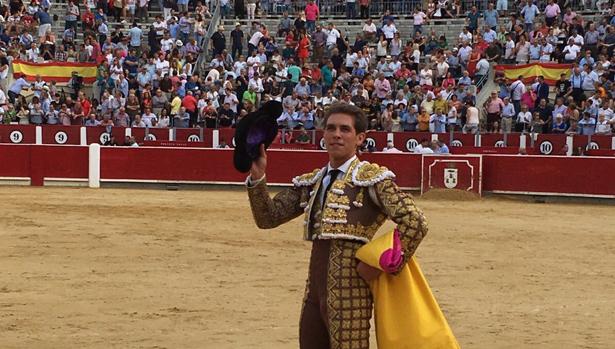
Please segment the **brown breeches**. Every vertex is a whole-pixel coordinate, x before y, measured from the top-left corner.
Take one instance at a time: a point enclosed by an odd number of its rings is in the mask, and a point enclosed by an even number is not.
[[[356,270],[358,262],[354,256],[361,243],[343,240],[322,240],[318,239],[313,242],[307,283],[300,323],[300,349],[369,349],[369,333],[372,308],[372,297],[368,285],[358,274]]]

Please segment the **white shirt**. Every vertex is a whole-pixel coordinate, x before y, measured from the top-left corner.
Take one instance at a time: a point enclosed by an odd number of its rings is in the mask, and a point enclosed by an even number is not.
[[[256,47],[257,47],[261,39],[264,35],[261,31],[256,31],[252,36],[249,41],[249,44],[251,44]]]
[[[472,106],[470,108],[469,106],[466,113],[467,115],[467,124],[474,125],[478,125],[479,123],[479,112],[477,108]]]
[[[374,23],[370,24],[372,25],[366,23],[363,27],[363,32],[374,33],[378,32],[377,31],[377,29]]]
[[[434,153],[432,149],[429,147],[424,147],[420,144],[414,148],[414,153],[423,154],[432,154]]]
[[[156,119],[156,115],[152,113],[148,114],[145,114],[145,112],[142,116],[142,121],[145,123],[146,127],[152,127],[152,120]]]
[[[330,171],[334,169],[329,162],[327,166],[327,171],[321,186],[319,190],[319,199],[322,204],[324,200],[324,192],[327,187],[331,181],[330,175]],[[357,157],[356,154],[343,164],[336,169],[341,171],[335,179],[341,178],[348,172],[349,168],[352,163]]]
[[[522,112],[522,111],[518,113],[516,121],[520,123],[525,123],[529,124],[530,123],[532,118],[532,114],[528,111],[526,112]]]
[[[466,61],[467,62],[472,51],[472,47],[468,45],[469,46],[461,47],[459,50],[459,57],[462,61]]]
[[[393,24],[389,24],[391,25],[387,25],[383,26],[382,31],[386,39],[392,39],[397,31],[396,26]]]
[[[417,13],[413,14],[413,25],[422,25],[427,17],[427,16],[424,12],[420,11]]]
[[[161,47],[162,51],[170,51],[172,48],[174,43],[174,39],[170,38],[168,39],[162,39],[161,42]]]
[[[574,45],[568,45],[564,48],[562,52],[565,53],[565,59],[570,60],[574,60],[577,58],[578,54],[581,50],[582,49],[578,46],[573,44]]]
[[[334,28],[328,32],[327,34],[326,45],[328,46],[337,44],[336,43],[338,38],[341,36],[339,31],[335,28]]]
[[[461,41],[462,42],[467,42],[471,43],[472,41],[472,35],[469,31],[466,33],[462,32],[459,34],[459,38]]]
[[[166,60],[161,60],[163,61],[157,60],[155,65],[157,70],[161,70],[163,76],[169,72],[170,63]]]

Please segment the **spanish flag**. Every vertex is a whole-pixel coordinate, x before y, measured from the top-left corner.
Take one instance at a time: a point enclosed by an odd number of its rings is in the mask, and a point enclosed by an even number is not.
[[[12,61],[14,76],[17,77],[23,74],[25,79],[29,81],[35,81],[36,75],[40,75],[45,81],[68,82],[70,79],[73,72],[75,72],[82,77],[85,84],[91,84],[96,80],[97,68],[95,63],[58,62],[49,62],[41,63],[29,62],[18,60]]]
[[[542,75],[544,78],[546,83],[553,86],[559,78],[561,74],[566,74],[566,78],[570,77],[572,66],[571,64],[545,63],[530,63],[532,64],[516,65],[496,65],[495,68],[496,72],[500,72],[504,73],[505,78],[509,80],[516,80],[521,75],[525,83],[533,83],[535,78]]]

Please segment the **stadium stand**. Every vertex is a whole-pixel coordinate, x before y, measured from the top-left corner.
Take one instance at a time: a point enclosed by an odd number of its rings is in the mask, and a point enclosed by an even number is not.
[[[615,41],[615,7],[608,1],[458,1],[287,1],[223,0],[219,2],[117,0],[112,2],[88,0],[82,3],[12,0],[0,10],[0,109],[3,124],[165,128],[233,128],[240,119],[269,99],[283,100],[285,111],[278,121],[280,126],[308,137],[281,137],[282,143],[298,141],[316,144],[316,136],[303,130],[321,130],[325,107],[336,101],[357,104],[368,114],[371,131],[481,134],[517,132],[539,134],[610,135],[614,129],[615,59],[612,54]]]

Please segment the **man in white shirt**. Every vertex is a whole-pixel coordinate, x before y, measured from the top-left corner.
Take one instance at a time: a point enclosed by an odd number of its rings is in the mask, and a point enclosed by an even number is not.
[[[395,148],[394,144],[392,140],[388,140],[387,143],[386,147],[382,150],[382,152],[387,153],[401,153],[402,151],[396,148]]]
[[[462,32],[459,35],[459,40],[461,43],[466,42],[472,42],[472,33],[470,32],[469,31],[467,27],[464,27]]]
[[[329,25],[329,29],[327,33],[326,45],[328,50],[330,50],[336,46],[337,40],[337,39],[341,37],[340,33],[331,22]]]
[[[474,134],[478,131],[479,119],[479,111],[472,102],[468,102],[468,107],[466,113],[466,123],[461,131],[465,134],[468,133]]]
[[[428,17],[427,16],[424,12],[420,11],[417,6],[414,10],[413,15],[413,35],[416,35],[417,31],[422,33],[422,25],[426,23]]]
[[[248,55],[250,56],[254,50],[255,51],[257,49],[260,41],[264,36],[262,28],[260,28],[253,33],[248,42]]]
[[[156,70],[161,72],[162,76],[163,76],[169,73],[170,66],[169,62],[165,59],[163,54],[161,53],[155,63]]]
[[[386,25],[381,28],[386,40],[389,41],[393,39],[394,35],[397,31],[397,29],[395,25],[391,19],[389,19]]]
[[[153,127],[153,120],[154,122],[157,118],[155,114],[153,113],[149,107],[146,107],[144,112],[142,116],[142,120],[144,123],[146,127]]]
[[[472,47],[468,45],[468,42],[464,42],[462,46],[459,50],[459,56],[460,62],[464,68],[467,67],[468,62],[470,56],[472,52]]]
[[[376,25],[373,22],[371,18],[369,18],[364,25],[362,31],[363,31],[364,39],[369,41],[375,39],[375,38],[377,31]]]
[[[581,47],[576,45],[573,38],[568,39],[568,45],[564,47],[565,48],[561,51],[563,52],[565,61],[570,63],[575,62],[578,56],[581,51]]]
[[[435,152],[431,149],[430,145],[432,145],[428,139],[422,139],[420,143],[413,150],[414,153],[419,154],[432,154]]]
[[[595,91],[595,83],[599,83],[600,79],[596,71],[590,68],[589,64],[585,64],[584,68],[584,72],[582,74],[583,81],[582,84],[582,88],[585,95],[588,98],[594,95]]]
[[[532,114],[528,111],[528,107],[526,104],[522,104],[521,109],[521,110],[517,115],[516,123],[516,127],[515,127],[517,132],[522,132],[526,131],[530,129],[530,125],[532,118]]]

